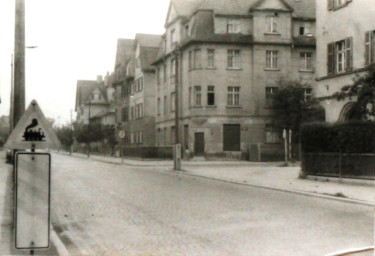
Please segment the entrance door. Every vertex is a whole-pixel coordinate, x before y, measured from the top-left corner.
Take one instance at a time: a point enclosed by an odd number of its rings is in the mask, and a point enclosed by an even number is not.
[[[204,133],[195,133],[194,149],[195,155],[196,156],[203,156],[204,152]]]

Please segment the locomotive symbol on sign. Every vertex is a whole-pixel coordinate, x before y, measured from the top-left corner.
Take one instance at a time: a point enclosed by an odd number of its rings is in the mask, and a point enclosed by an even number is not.
[[[24,141],[44,141],[45,136],[44,133],[41,128],[37,129],[38,130],[31,129],[38,126],[38,122],[36,118],[33,118],[31,124],[26,127],[23,135]]]

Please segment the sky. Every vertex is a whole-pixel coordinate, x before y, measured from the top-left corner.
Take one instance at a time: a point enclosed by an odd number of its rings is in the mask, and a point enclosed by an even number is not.
[[[164,24],[168,9],[169,0],[25,0],[26,26],[26,46],[38,46],[35,48],[26,50],[26,109],[30,103],[34,99],[38,102],[45,116],[55,119],[55,125],[61,126],[70,122],[71,110],[74,118],[75,98],[77,80],[96,80],[97,76],[113,71],[118,38],[134,38],[135,33],[164,34]],[[15,0],[0,0],[0,95],[1,99],[0,110],[0,116],[9,114],[11,74],[11,58],[14,47],[14,26]]]

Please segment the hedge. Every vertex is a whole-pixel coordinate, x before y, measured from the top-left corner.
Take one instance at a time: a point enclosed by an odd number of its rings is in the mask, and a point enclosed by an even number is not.
[[[301,126],[301,144],[303,152],[331,152],[354,153],[375,153],[375,122],[358,122],[339,123],[335,124],[319,123],[305,124]]]

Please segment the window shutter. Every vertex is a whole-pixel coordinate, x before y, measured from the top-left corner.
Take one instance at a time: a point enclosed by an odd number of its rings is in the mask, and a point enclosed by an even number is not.
[[[346,68],[345,66],[346,71],[351,71],[353,67],[353,38],[351,37],[349,37],[345,39],[345,45],[346,51],[345,49],[346,64]]]
[[[327,46],[327,71],[328,75],[330,75],[334,74],[334,43],[329,43]]]
[[[332,10],[334,6],[334,0],[327,0],[328,10]]]

